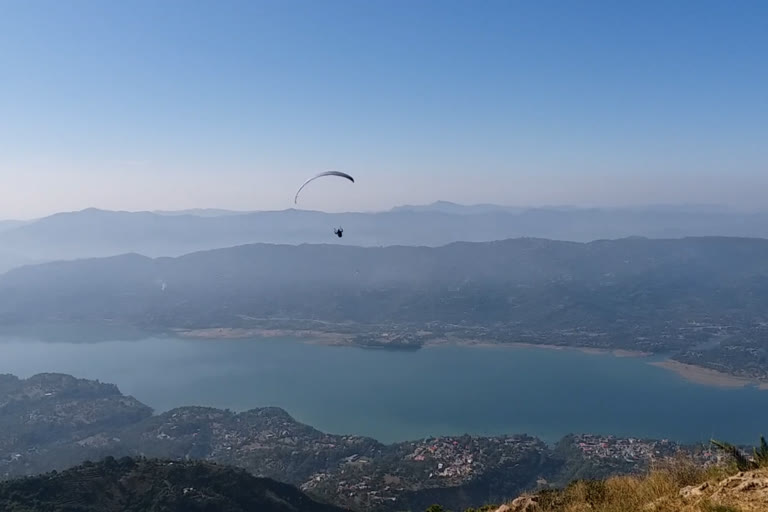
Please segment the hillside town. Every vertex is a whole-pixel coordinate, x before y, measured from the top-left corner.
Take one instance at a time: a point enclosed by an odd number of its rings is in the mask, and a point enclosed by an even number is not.
[[[577,449],[586,460],[599,464],[618,465],[625,465],[642,470],[657,462],[668,460],[680,455],[688,456],[702,464],[716,463],[722,460],[723,454],[713,449],[705,444],[692,446],[687,446],[665,439],[660,440],[640,439],[632,437],[625,438],[608,435],[604,436],[588,434],[569,436],[570,445]]]
[[[404,495],[435,488],[458,488],[508,466],[527,465],[534,475],[539,469],[540,456],[546,459],[549,449],[543,442],[533,437],[522,435],[484,438],[466,436],[429,438],[418,441],[400,443],[390,446],[386,455],[373,459],[356,454],[343,460],[333,471],[316,473],[300,487],[311,494],[340,496],[348,506],[364,507],[399,502]]]

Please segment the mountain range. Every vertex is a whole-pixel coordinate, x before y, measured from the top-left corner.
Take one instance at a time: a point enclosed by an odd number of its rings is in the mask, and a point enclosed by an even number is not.
[[[82,211],[61,213],[30,221],[5,221],[0,224],[0,272],[25,264],[58,260],[110,256],[133,252],[151,257],[178,256],[192,252],[253,243],[293,244],[322,243],[362,246],[384,246],[399,245],[435,247],[458,241],[481,242],[520,237],[533,237],[582,242],[636,236],[655,238],[674,238],[690,236],[721,236],[768,237],[768,213],[742,213],[710,207],[693,207],[689,206],[612,209],[586,209],[563,207],[527,209],[490,205],[461,205],[445,202],[438,202],[430,205],[397,207],[389,211],[372,213],[327,213],[298,210],[243,212],[209,209],[179,211],[135,212],[109,211],[90,208]],[[344,226],[344,238],[340,240],[333,236],[333,227]]]
[[[6,320],[28,316],[22,305],[36,308],[33,316],[115,314],[127,320],[134,313],[163,315],[183,309],[219,311],[224,316],[248,315],[257,317],[284,315],[333,321],[376,322],[385,320],[424,323],[433,321],[474,322],[524,321],[527,316],[561,309],[565,317],[576,308],[594,316],[600,312],[596,300],[616,308],[611,315],[643,316],[648,307],[662,315],[672,310],[717,316],[736,308],[744,315],[763,311],[756,302],[768,291],[768,240],[712,237],[656,240],[636,237],[583,243],[524,238],[478,243],[459,242],[435,248],[400,246],[378,248],[331,245],[287,245],[255,244],[193,253],[178,257],[151,258],[136,254],[32,265],[12,270],[0,277],[0,312]]]

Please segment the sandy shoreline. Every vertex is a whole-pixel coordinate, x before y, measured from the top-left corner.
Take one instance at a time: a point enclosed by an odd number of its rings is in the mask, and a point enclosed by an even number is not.
[[[621,349],[609,349],[586,347],[573,347],[554,345],[523,343],[510,343],[505,345],[509,345],[530,348],[540,348],[552,350],[576,350],[583,353],[599,355],[604,355],[608,354],[617,357],[647,357],[653,354],[646,352]]]
[[[563,350],[577,351],[588,354],[603,355],[612,355],[616,357],[649,357],[651,353],[621,349],[606,349],[589,347],[569,346],[546,344],[540,344],[520,342],[494,343],[476,340],[456,339],[442,339],[427,342],[423,345],[426,347],[432,347],[448,345],[481,347],[484,348],[528,348],[565,351]]]
[[[754,379],[732,375],[715,370],[671,360],[648,363],[662,368],[673,371],[685,379],[694,383],[726,388],[739,388],[751,386],[756,386],[762,390],[768,390],[768,383]]]

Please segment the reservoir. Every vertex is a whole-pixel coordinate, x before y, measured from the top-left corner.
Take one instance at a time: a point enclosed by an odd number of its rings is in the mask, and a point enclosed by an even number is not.
[[[328,433],[366,435],[387,443],[440,435],[489,435],[527,433],[553,443],[567,433],[598,433],[697,442],[713,437],[751,445],[768,432],[768,392],[752,388],[722,388],[689,382],[673,372],[649,364],[650,359],[524,347],[477,347],[441,346],[406,352],[323,346],[288,338],[245,340],[191,340],[160,337],[131,341],[108,341],[92,343],[44,342],[7,337],[0,339],[0,373],[11,373],[25,378],[40,372],[58,372],[115,384],[124,392],[161,412],[184,405],[202,405],[239,411],[271,405],[283,408],[298,420]]]

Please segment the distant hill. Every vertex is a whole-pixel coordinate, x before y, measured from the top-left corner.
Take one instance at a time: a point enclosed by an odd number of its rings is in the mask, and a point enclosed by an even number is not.
[[[654,240],[639,238],[579,243],[526,238],[484,243],[456,243],[437,248],[408,246],[377,248],[325,245],[250,245],[194,253],[175,258],[149,258],[135,254],[22,267],[0,277],[0,318],[3,322],[109,318],[130,322],[153,317],[157,323],[168,326],[183,323],[185,313],[199,320],[218,314],[213,324],[221,324],[243,315],[258,317],[282,316],[333,321],[426,323],[436,321],[482,324],[505,321],[537,327],[540,322],[573,323],[598,325],[632,317],[646,322],[651,314],[664,317],[682,312],[697,318],[723,316],[737,309],[742,315],[761,312],[768,289],[768,239],[702,238]]]
[[[124,458],[117,460],[109,457],[98,463],[87,463],[64,471],[0,483],[0,510],[19,512],[39,512],[56,511],[79,512],[194,512],[198,511],[235,512],[344,512],[340,508],[316,502],[292,486],[264,478],[257,478],[240,469],[197,461],[170,461]]]
[[[681,360],[752,378],[768,379],[768,349],[764,341],[768,333],[768,240],[714,237],[656,240],[637,237],[581,243],[526,238],[484,243],[455,243],[436,248],[407,246],[372,248],[332,245],[250,245],[194,253],[175,258],[149,258],[135,254],[22,267],[0,276],[0,329],[43,324],[94,323],[129,326],[149,330],[264,327],[266,321],[293,328],[308,320],[329,329],[342,329],[361,344],[376,344],[378,333],[404,332],[404,343],[417,346],[427,337],[438,340],[449,336],[500,343],[512,341],[673,353]],[[713,340],[706,350],[695,348]]]
[[[153,214],[170,216],[189,215],[203,217],[214,217],[245,214],[250,212],[238,211],[219,209],[189,209],[185,210],[156,210],[152,212]]]
[[[520,213],[524,211],[524,208],[504,206],[489,204],[463,205],[445,201],[438,201],[428,205],[407,205],[395,207],[390,210],[393,212],[434,213],[452,214],[459,215],[470,215],[494,213]]]
[[[192,252],[255,243],[290,244],[323,243],[372,247],[398,245],[435,247],[458,241],[482,242],[521,237],[533,237],[581,242],[637,236],[656,238],[672,238],[692,236],[732,236],[768,238],[768,213],[747,214],[702,207],[663,207],[639,209],[586,209],[562,207],[523,209],[493,205],[462,206],[445,201],[425,206],[407,206],[376,213],[327,213],[289,209],[280,211],[242,212],[203,209],[171,212],[118,212],[93,209],[58,214],[28,222],[0,224],[0,272],[24,264],[55,260],[110,256],[133,252],[151,257],[178,256]],[[345,227],[344,239],[334,238],[332,229],[338,226]]]

